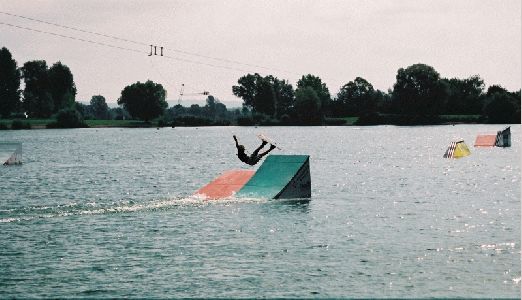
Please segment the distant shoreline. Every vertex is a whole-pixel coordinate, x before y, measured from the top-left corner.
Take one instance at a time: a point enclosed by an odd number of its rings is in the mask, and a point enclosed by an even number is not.
[[[209,119],[202,117],[183,117],[175,118],[174,121],[166,121],[162,119],[156,119],[152,121],[146,122],[138,120],[106,120],[90,119],[82,121],[83,126],[74,127],[75,125],[60,127],[51,125],[57,121],[53,118],[37,119],[0,119],[0,130],[38,129],[65,128],[149,128],[172,127],[204,127],[227,126],[241,126],[245,127],[260,126],[369,126],[384,125],[407,126],[423,126],[473,124],[490,124],[485,122],[479,115],[441,115],[437,117],[428,119],[417,118],[413,119],[399,115],[377,115],[372,118],[357,117],[325,118],[321,124],[305,124],[293,123],[269,119],[259,121],[252,119],[236,119]]]
[[[97,129],[108,128],[158,128],[195,127],[267,127],[274,127],[278,126],[285,127],[311,127],[326,126],[331,127],[378,126],[382,125],[395,126],[408,126],[412,127],[423,126],[437,126],[460,125],[505,125],[503,124],[494,124],[471,122],[444,122],[436,124],[375,124],[361,125],[352,123],[338,124],[305,125],[275,124],[263,124],[241,125],[236,124],[224,125],[174,125],[176,126],[169,125],[159,126],[158,122],[151,122],[147,123],[134,120],[86,120],[88,127],[84,128],[93,128]],[[34,130],[51,129],[57,129],[47,127],[47,125],[53,121],[52,119],[44,120],[25,120],[25,127],[15,128],[11,128],[12,120],[1,119],[0,122],[0,131],[23,130],[36,129]],[[510,124],[514,126],[518,124]]]

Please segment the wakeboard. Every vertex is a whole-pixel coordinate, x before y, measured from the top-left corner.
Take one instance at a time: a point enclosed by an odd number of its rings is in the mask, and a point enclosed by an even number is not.
[[[280,146],[272,139],[261,133],[256,135],[260,140],[267,142],[267,143],[275,146],[277,150],[282,150]]]

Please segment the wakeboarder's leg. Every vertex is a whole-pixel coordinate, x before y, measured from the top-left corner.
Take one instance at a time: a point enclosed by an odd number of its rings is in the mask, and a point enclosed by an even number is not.
[[[261,145],[256,149],[255,150],[252,154],[253,156],[257,156],[259,152],[267,143],[267,142],[263,140]]]
[[[264,152],[260,153],[259,156],[260,158],[264,156],[270,152],[274,149],[276,148],[276,146],[271,144],[269,149]]]

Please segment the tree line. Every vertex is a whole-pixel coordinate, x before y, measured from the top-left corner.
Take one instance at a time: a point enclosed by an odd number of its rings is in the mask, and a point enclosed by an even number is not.
[[[86,127],[83,118],[97,118],[101,119],[116,118],[128,115],[121,108],[109,109],[103,96],[97,95],[92,98],[89,106],[76,101],[76,87],[71,70],[64,64],[57,62],[49,67],[45,60],[27,61],[20,69],[7,48],[3,47],[0,51],[0,118],[30,119],[46,119],[54,116],[57,122],[50,123],[48,127]],[[28,127],[18,120],[12,124],[22,128]],[[24,84],[24,89],[20,90],[22,80]]]
[[[47,118],[58,111],[64,108],[73,106],[76,93],[76,89],[70,69],[65,65],[60,62],[58,62],[49,67],[45,61],[41,60],[30,61],[25,63],[21,68],[17,68],[17,63],[12,58],[11,54],[5,47],[0,50],[0,116],[7,117],[14,113],[24,112],[28,117],[35,118]],[[24,91],[20,90],[20,84],[22,78],[25,84]]]
[[[256,73],[243,76],[232,89],[234,94],[243,100],[243,105],[252,111],[279,120],[284,123],[299,124],[326,124],[334,118],[357,117],[357,124],[363,125],[386,124],[408,125],[429,124],[438,124],[449,121],[470,121],[469,115],[474,116],[473,122],[488,123],[520,123],[520,110],[521,96],[520,91],[510,92],[498,84],[485,88],[484,80],[477,74],[465,79],[453,78],[441,78],[439,73],[432,67],[424,64],[415,64],[398,70],[394,87],[386,92],[376,89],[364,78],[358,77],[340,87],[339,91],[333,98],[326,86],[319,77],[308,74],[299,79],[295,89],[286,81],[280,80],[270,75],[264,77]]]
[[[117,102],[120,107],[110,109],[102,95],[93,95],[88,106],[76,101],[76,88],[72,73],[66,65],[58,62],[49,67],[44,60],[29,61],[19,68],[6,47],[0,49],[0,117],[5,118],[46,118],[53,117],[57,120],[49,127],[85,127],[84,119],[134,119],[149,122],[156,119],[159,126],[192,126],[237,124],[242,125],[318,125],[323,124],[340,125],[346,123],[346,118],[355,117],[358,125],[391,124],[404,125],[437,124],[447,122],[520,123],[520,91],[511,92],[496,84],[485,89],[484,80],[477,75],[464,79],[442,77],[433,67],[423,64],[416,64],[398,70],[393,88],[385,92],[376,89],[364,78],[358,77],[340,87],[339,91],[333,96],[321,78],[310,74],[302,76],[297,82],[295,89],[291,83],[271,75],[263,76],[257,73],[242,76],[232,88],[233,94],[243,100],[242,109],[230,110],[216,98],[209,94],[205,106],[193,105],[187,108],[179,104],[169,108],[166,99],[167,92],[162,85],[149,80],[143,83],[137,82],[124,87]],[[19,88],[23,79],[24,89]]]
[[[84,120],[96,119],[103,120],[115,119],[119,120],[126,119],[141,120],[148,123],[152,120],[157,119],[158,125],[189,126],[212,125],[230,125],[242,112],[238,110],[230,111],[212,95],[208,95],[205,106],[193,105],[187,108],[178,104],[169,109],[166,100],[167,93],[162,85],[149,80],[143,83],[137,82],[127,86],[123,89],[117,102],[120,107],[112,108],[108,107],[105,97],[101,95],[93,95],[88,105],[76,101],[76,88],[72,73],[68,67],[59,61],[48,68],[46,61],[42,60],[27,61],[22,67],[18,67],[9,50],[4,47],[0,51],[0,118],[7,118],[14,119],[12,128],[28,128],[20,119],[55,118],[55,122],[48,124],[48,127],[86,127]],[[24,86],[23,90],[19,89],[23,80]]]

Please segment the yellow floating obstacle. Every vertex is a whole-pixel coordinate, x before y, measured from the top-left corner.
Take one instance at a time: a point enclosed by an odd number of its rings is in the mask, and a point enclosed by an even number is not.
[[[470,155],[471,153],[469,149],[462,139],[457,141],[451,142],[446,151],[443,157],[446,158],[461,158]]]

